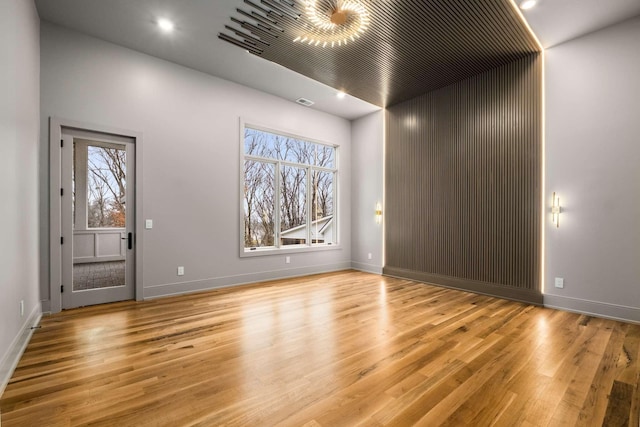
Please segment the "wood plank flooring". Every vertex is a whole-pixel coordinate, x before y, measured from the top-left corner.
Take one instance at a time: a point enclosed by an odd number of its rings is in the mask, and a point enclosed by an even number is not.
[[[413,282],[352,271],[346,271],[137,303],[127,302],[77,309],[43,318],[0,401],[3,427],[52,425],[157,426],[271,426],[354,426],[358,425],[423,426],[637,426],[640,407],[640,326],[563,312]]]

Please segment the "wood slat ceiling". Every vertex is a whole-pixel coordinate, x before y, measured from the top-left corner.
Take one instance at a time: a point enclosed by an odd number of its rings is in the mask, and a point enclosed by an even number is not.
[[[325,47],[292,41],[297,37],[308,35],[314,28],[307,16],[305,2],[301,0],[245,0],[218,37],[252,53],[337,89],[381,107],[390,106],[516,60],[540,49],[536,41],[524,25],[510,0],[433,0],[424,1],[359,0],[369,13],[370,25],[360,38],[341,46]],[[336,0],[319,0],[317,8],[329,12],[337,7]]]

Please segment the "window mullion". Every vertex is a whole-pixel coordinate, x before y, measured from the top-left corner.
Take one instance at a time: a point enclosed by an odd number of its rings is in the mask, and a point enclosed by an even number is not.
[[[311,172],[312,167],[306,166],[306,193],[307,215],[307,238],[306,242],[308,247],[312,245],[312,238],[311,240],[312,235],[311,231],[312,223],[312,205],[313,201],[311,197],[311,185],[312,187],[311,180],[312,175]]]
[[[329,168],[317,166],[314,166],[315,171],[324,172],[330,173],[337,172],[337,169],[333,168]]]

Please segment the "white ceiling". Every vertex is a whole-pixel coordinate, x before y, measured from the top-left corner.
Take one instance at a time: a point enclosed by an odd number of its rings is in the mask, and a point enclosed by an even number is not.
[[[35,0],[41,19],[123,46],[291,100],[303,97],[315,101],[313,108],[349,119],[354,119],[380,109],[378,107],[351,96],[339,100],[336,96],[336,90],[276,64],[250,54],[217,38],[237,6],[243,5],[243,0],[190,0],[186,1],[162,0]],[[545,48],[640,14],[640,0],[539,0],[537,7],[523,13]],[[162,17],[175,21],[176,29],[172,34],[163,34],[155,24]]]
[[[545,49],[569,40],[636,16],[640,15],[640,0],[538,0],[537,5],[533,8],[522,12],[534,32]]]

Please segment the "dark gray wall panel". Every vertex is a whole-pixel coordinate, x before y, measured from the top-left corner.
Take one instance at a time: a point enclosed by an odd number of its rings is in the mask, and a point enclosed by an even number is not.
[[[539,285],[540,255],[540,211],[542,146],[541,123],[541,59],[538,53],[389,108],[387,113],[385,273],[526,301],[542,303]]]

